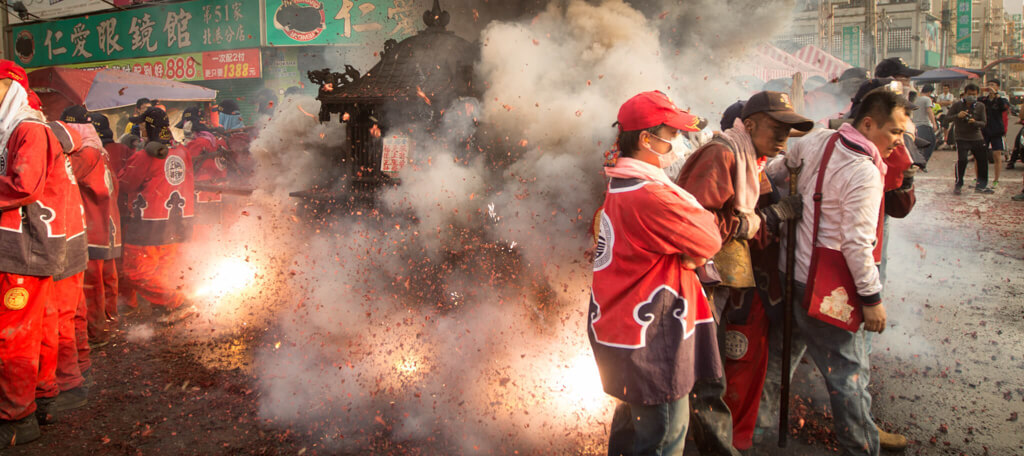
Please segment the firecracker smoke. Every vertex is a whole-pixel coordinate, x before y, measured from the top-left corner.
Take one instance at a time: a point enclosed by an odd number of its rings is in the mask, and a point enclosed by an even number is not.
[[[538,14],[520,21],[491,22],[480,30],[481,59],[475,71],[484,93],[480,101],[463,99],[448,105],[442,127],[429,134],[423,125],[394,125],[383,134],[404,133],[414,141],[411,163],[398,175],[402,184],[381,190],[374,205],[345,207],[328,213],[287,193],[319,186],[345,192],[345,182],[332,173],[344,141],[344,124],[317,122],[318,104],[306,96],[281,101],[253,144],[257,190],[231,230],[197,249],[197,277],[225,268],[239,270],[243,290],[208,300],[218,314],[190,324],[196,334],[217,334],[240,325],[266,327],[276,340],[262,341],[253,364],[261,392],[260,417],[293,430],[332,451],[481,454],[601,452],[613,403],[603,392],[586,337],[586,310],[591,272],[582,252],[591,245],[590,220],[601,201],[603,153],[616,138],[612,124],[620,104],[637,92],[658,89],[709,117],[750,92],[718,76],[741,60],[740,51],[770,37],[739,30],[731,2],[695,1],[681,11],[702,11],[701,28],[719,20],[722,38],[678,32],[670,41],[664,35],[690,24],[692,14],[660,14],[681,6],[643,13],[620,0],[551,2]],[[788,12],[792,5],[782,1],[773,7]],[[312,212],[323,222],[308,222]]]

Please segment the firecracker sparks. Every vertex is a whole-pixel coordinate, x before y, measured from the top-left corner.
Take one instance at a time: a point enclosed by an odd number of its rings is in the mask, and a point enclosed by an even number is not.
[[[312,114],[311,114],[305,110],[302,106],[297,106],[297,109],[301,112],[307,116],[311,118],[317,118]]]
[[[588,416],[601,416],[609,411],[610,398],[603,390],[596,363],[589,349],[581,347],[580,352],[573,358],[564,363],[554,365],[546,376],[550,393],[562,410],[577,410]]]
[[[417,95],[425,101],[425,102],[428,106],[432,104],[431,101],[419,86],[417,86]]]
[[[205,282],[201,284],[194,294],[194,298],[221,298],[248,288],[257,278],[258,270],[251,263],[239,258],[224,258],[214,265],[209,273],[205,275]]]

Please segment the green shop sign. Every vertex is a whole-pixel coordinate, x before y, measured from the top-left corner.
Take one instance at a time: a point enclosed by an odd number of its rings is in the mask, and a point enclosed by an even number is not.
[[[16,57],[24,67],[37,67],[149,57],[163,55],[243,48],[255,48],[260,46],[260,12],[251,8],[248,0],[198,0],[87,16],[71,19],[13,27],[12,32]]]
[[[972,5],[971,0],[958,0],[957,6],[956,53],[961,54],[970,54],[972,51]]]
[[[861,48],[861,31],[860,26],[847,26],[842,28],[842,60],[848,64],[854,66],[860,66]]]
[[[266,32],[267,44],[271,46],[310,45],[340,45],[381,44],[388,39],[402,40],[416,33],[418,22],[422,15],[422,8],[418,9],[415,0],[266,0]]]

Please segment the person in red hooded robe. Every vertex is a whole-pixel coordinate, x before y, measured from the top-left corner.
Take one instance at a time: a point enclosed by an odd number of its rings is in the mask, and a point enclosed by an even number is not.
[[[116,300],[116,268],[113,260],[121,255],[120,217],[116,203],[119,183],[113,173],[110,159],[94,126],[84,106],[71,106],[61,115],[66,126],[82,138],[82,144],[70,156],[72,168],[80,188],[85,210],[88,240],[89,262],[85,277],[85,311],[75,320],[78,331],[86,335],[80,342],[84,344],[105,345],[108,340],[107,325],[108,315],[105,300],[110,293],[107,289],[109,283],[114,280],[113,292]],[[83,370],[87,370],[89,366],[83,364]]]
[[[86,289],[87,300],[92,296],[88,310],[88,329],[90,342],[101,344],[107,339],[104,333],[109,330],[108,325],[118,319],[117,307],[119,294],[119,265],[122,255],[122,237],[120,208],[118,204],[119,184],[116,176],[125,162],[134,152],[130,147],[114,141],[107,117],[98,113],[90,113],[88,117],[92,124],[103,146],[104,153],[99,154],[99,160],[106,160],[105,164],[110,173],[110,180],[114,190],[110,193],[108,210],[110,237],[106,249],[97,251],[97,257],[110,257],[98,262],[90,262],[90,268],[87,272],[87,283],[93,284],[93,290]],[[97,248],[103,244],[97,243]],[[97,207],[97,214],[101,212]]]
[[[166,112],[158,108],[149,108],[142,117],[141,131],[146,144],[145,149],[131,156],[118,176],[121,196],[130,209],[127,217],[123,218],[124,281],[131,294],[126,297],[128,305],[134,307],[136,295],[145,299],[159,312],[164,313],[158,321],[172,323],[194,315],[194,309],[182,291],[179,279],[182,275],[182,245],[191,238],[195,204],[192,162],[188,149],[173,143]]]
[[[54,296],[53,276],[64,270],[67,245],[65,218],[69,180],[60,143],[49,128],[44,124],[38,97],[29,89],[25,70],[8,60],[0,60],[0,446],[19,445],[35,440],[40,436],[35,401],[43,333],[42,326],[46,305]]]
[[[227,141],[219,139],[210,132],[210,128],[203,122],[202,112],[198,106],[186,109],[176,127],[185,130],[186,138],[185,146],[193,159],[194,178],[196,184],[224,184],[228,175],[228,159],[224,152],[228,147]],[[195,197],[195,206],[196,218],[194,222],[194,240],[210,240],[220,226],[222,217],[222,204],[223,198],[221,192],[197,190]]]
[[[64,208],[65,214],[67,239],[64,266],[61,271],[54,275],[54,298],[48,301],[43,321],[44,331],[40,356],[39,378],[36,390],[37,417],[41,425],[53,422],[55,414],[83,406],[88,402],[88,392],[82,372],[90,367],[89,348],[84,336],[80,345],[76,325],[76,319],[80,311],[84,315],[85,306],[83,290],[84,274],[88,261],[88,247],[84,207],[77,179],[73,172],[70,155],[82,148],[82,137],[61,120],[47,123],[61,145],[65,156],[63,163],[68,181],[67,191],[64,195],[66,203]]]

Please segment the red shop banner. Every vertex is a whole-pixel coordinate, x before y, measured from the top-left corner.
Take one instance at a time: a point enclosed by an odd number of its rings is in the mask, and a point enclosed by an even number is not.
[[[203,64],[203,79],[208,80],[258,78],[262,77],[261,53],[259,49],[240,49],[223,51],[203,52],[202,56]]]

